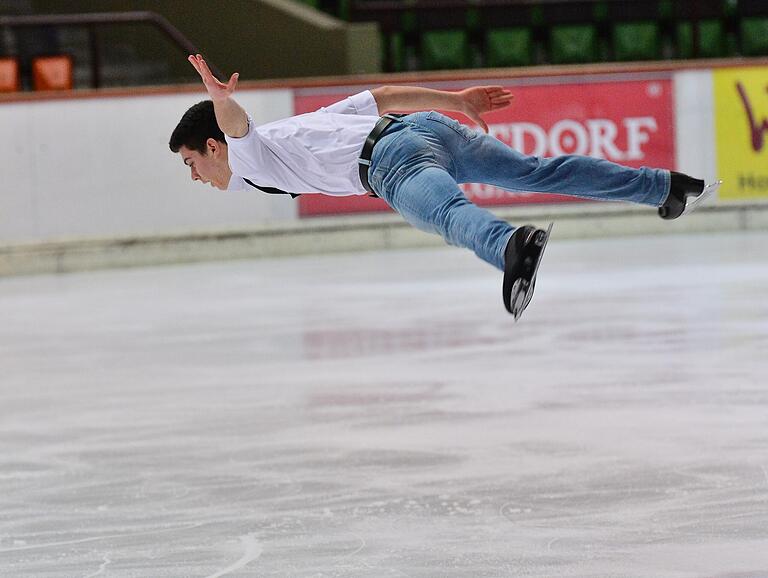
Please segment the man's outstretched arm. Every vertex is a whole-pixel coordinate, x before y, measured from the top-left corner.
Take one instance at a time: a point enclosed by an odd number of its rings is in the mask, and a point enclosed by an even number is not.
[[[451,92],[417,87],[395,86],[382,86],[371,91],[381,115],[391,112],[411,112],[423,110],[437,109],[454,111],[462,113],[481,126],[484,131],[488,133],[488,127],[480,115],[509,106],[513,97],[511,93],[499,86],[482,86],[469,88],[458,92]]]
[[[200,75],[213,103],[217,122],[222,132],[231,137],[241,137],[246,135],[248,131],[247,113],[232,97],[239,75],[235,72],[231,77],[226,85],[214,77],[201,55],[189,55],[188,59]]]

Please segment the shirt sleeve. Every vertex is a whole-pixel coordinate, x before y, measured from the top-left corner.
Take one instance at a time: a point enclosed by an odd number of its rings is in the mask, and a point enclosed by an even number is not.
[[[263,166],[265,157],[269,155],[267,148],[259,136],[252,119],[249,114],[248,119],[248,132],[243,137],[233,137],[225,134],[225,138],[228,146],[228,161],[233,174],[240,177],[258,174]],[[237,185],[231,181],[231,185]],[[241,185],[245,185],[244,180]]]
[[[353,114],[367,116],[379,116],[378,106],[371,92],[367,90],[353,95],[329,106],[320,108],[319,111],[324,112],[346,114]]]

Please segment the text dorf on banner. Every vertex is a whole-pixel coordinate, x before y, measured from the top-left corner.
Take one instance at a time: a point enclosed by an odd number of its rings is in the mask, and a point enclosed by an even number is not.
[[[719,69],[714,72],[715,112],[718,176],[727,184],[718,195],[722,199],[746,199],[768,196],[768,68],[761,67]]]
[[[492,135],[524,154],[546,157],[570,154],[587,155],[634,167],[647,166],[674,168],[674,133],[672,87],[670,77],[649,80],[628,80],[601,82],[559,83],[550,79],[546,84],[508,86],[515,96],[512,106],[484,116]],[[389,210],[383,200],[360,196],[332,197],[321,195],[304,195],[299,198],[301,216],[308,216]],[[462,189],[473,202],[483,206],[575,201],[569,197],[531,193],[512,192],[479,183],[462,185]],[[349,96],[349,91],[330,94],[325,88],[325,93],[314,95],[301,90],[294,99],[295,114],[311,112]],[[467,118],[457,112],[441,111],[466,124],[472,124]]]

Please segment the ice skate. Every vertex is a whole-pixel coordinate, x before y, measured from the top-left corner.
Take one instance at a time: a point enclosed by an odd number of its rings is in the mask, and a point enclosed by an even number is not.
[[[704,181],[696,179],[680,173],[671,172],[670,192],[668,198],[658,210],[659,216],[664,219],[671,220],[692,212],[702,202],[713,195],[723,182],[719,180],[704,187]]]
[[[506,309],[517,321],[530,302],[534,291],[537,271],[553,226],[551,222],[547,230],[537,229],[530,225],[522,226],[515,230],[507,245],[505,252],[505,269],[503,283],[503,301]]]

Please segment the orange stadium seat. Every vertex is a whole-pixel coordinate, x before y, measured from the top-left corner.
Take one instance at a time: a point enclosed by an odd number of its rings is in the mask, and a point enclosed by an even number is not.
[[[72,58],[68,55],[56,55],[54,56],[43,56],[34,58],[32,62],[33,85],[34,89],[39,91],[52,90],[71,90],[73,87],[73,63]]]
[[[20,91],[20,82],[19,65],[17,59],[14,57],[2,57],[0,60],[0,93],[15,92]]]

